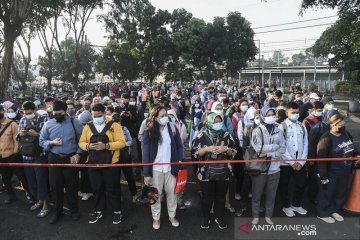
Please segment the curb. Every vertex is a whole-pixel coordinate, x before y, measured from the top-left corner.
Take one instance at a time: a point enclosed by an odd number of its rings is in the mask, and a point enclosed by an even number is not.
[[[356,123],[360,124],[360,118],[352,115],[352,116],[349,117],[351,121],[355,122]]]

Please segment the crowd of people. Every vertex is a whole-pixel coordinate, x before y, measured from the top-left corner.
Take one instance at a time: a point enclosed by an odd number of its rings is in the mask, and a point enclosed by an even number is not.
[[[49,223],[56,224],[62,219],[65,196],[73,220],[80,219],[78,195],[84,201],[94,198],[94,208],[89,220],[89,224],[94,224],[102,218],[106,207],[113,212],[113,225],[122,222],[122,204],[121,171],[125,178],[134,203],[140,203],[146,198],[152,198],[151,209],[154,229],[160,229],[161,202],[165,195],[169,220],[174,228],[180,225],[176,217],[176,210],[186,208],[183,199],[183,192],[175,194],[178,173],[181,168],[181,161],[186,161],[186,151],[190,152],[191,160],[231,160],[226,163],[194,164],[192,168],[196,179],[196,188],[201,198],[203,219],[201,229],[208,229],[213,221],[221,229],[228,228],[223,214],[227,210],[240,217],[249,210],[253,217],[252,224],[258,224],[260,216],[264,212],[266,224],[275,224],[272,220],[276,196],[279,194],[284,216],[306,215],[307,211],[303,206],[304,197],[316,205],[317,217],[327,223],[342,221],[341,210],[346,200],[349,182],[353,169],[359,165],[359,161],[313,161],[317,158],[349,158],[359,156],[351,135],[346,129],[344,117],[334,107],[334,99],[330,96],[322,96],[319,92],[312,90],[303,91],[299,84],[293,87],[290,94],[286,95],[275,87],[262,88],[251,83],[238,86],[213,82],[206,86],[191,84],[140,84],[126,89],[102,84],[89,95],[57,98],[29,99],[20,106],[7,101],[0,105],[0,163],[100,164],[137,163],[156,163],[142,167],[77,168],[75,164],[71,167],[43,167],[1,166],[0,171],[3,185],[0,189],[6,195],[5,204],[10,204],[16,199],[12,184],[13,175],[17,177],[26,193],[30,211],[38,211],[37,216],[43,218],[53,212]],[[246,163],[231,163],[235,160],[253,160]],[[142,182],[144,189],[138,189],[135,182]],[[240,207],[235,209],[235,201],[240,201]]]

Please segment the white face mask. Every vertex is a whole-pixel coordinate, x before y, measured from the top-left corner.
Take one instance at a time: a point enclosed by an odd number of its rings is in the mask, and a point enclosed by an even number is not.
[[[164,126],[168,124],[169,122],[169,117],[167,116],[165,116],[159,119],[159,123]]]
[[[295,113],[297,114],[292,114],[291,113],[290,120],[295,121],[297,121],[298,120],[300,115],[298,114],[300,113]]]
[[[136,105],[136,102],[132,102],[134,101],[130,102],[129,101],[129,105],[134,106]]]
[[[13,112],[9,113],[7,113],[7,117],[10,119],[14,119],[15,118],[17,114]]]
[[[200,104],[196,103],[195,106],[195,108],[199,108]]]
[[[144,117],[147,118],[148,118],[149,114],[150,113],[144,113]]]
[[[274,116],[269,116],[264,118],[264,122],[267,124],[271,124],[270,125],[275,123],[276,121],[276,117]]]
[[[215,113],[218,115],[222,116],[223,114],[223,110],[215,110]]]
[[[258,127],[261,123],[260,119],[255,119],[254,122]]]

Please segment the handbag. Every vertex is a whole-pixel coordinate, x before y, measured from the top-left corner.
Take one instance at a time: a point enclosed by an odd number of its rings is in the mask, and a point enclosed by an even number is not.
[[[178,173],[177,175],[176,184],[174,191],[175,194],[178,194],[184,191],[187,183],[188,170],[186,169],[181,168]]]
[[[264,138],[262,129],[259,127],[261,133],[262,143],[261,148],[259,154],[257,154],[257,153],[253,147],[248,147],[245,152],[244,157],[245,160],[251,160],[250,162],[246,162],[245,165],[245,171],[251,176],[256,176],[262,173],[267,173],[270,167],[270,161],[262,162],[265,159],[267,159],[267,157],[259,157],[261,154],[263,149],[264,143]]]

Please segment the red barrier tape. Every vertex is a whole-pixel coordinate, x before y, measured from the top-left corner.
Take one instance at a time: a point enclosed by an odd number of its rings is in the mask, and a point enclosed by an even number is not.
[[[139,163],[117,164],[61,164],[39,163],[0,163],[0,167],[5,166],[11,166],[34,167],[63,167],[98,168],[124,167],[138,167],[143,166],[166,165],[183,165],[202,164],[225,163],[243,163],[255,161],[260,162],[266,162],[270,160],[210,160],[208,161],[188,161],[184,162],[164,163]],[[354,157],[352,158],[328,158],[306,159],[302,159],[280,160],[271,160],[271,162],[281,162],[294,161],[298,162],[307,161],[314,161],[318,162],[325,161],[355,161],[360,160],[360,157]]]

